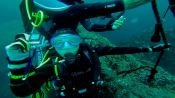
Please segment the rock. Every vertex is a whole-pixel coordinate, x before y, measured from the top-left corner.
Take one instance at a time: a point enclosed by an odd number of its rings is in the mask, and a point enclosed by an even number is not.
[[[152,81],[154,82],[149,83],[147,82],[148,76],[149,76],[151,67],[153,67],[154,64],[149,61],[145,60],[141,60],[138,56],[128,55],[115,55],[111,56],[108,56],[100,57],[100,59],[102,66],[103,77],[107,87],[108,88],[101,92],[103,94],[103,98],[108,98],[106,97],[113,98],[175,98],[175,76],[174,76],[170,74],[162,68],[160,67],[157,68],[158,72],[155,76],[155,80]],[[110,43],[107,39],[94,32],[88,32],[80,26],[79,29],[81,36],[86,39],[87,43],[88,43],[93,47],[101,46],[106,45],[115,46]]]

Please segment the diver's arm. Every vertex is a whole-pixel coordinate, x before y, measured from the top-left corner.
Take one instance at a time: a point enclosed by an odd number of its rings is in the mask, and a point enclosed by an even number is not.
[[[149,48],[134,47],[109,47],[111,46],[107,47],[109,46],[105,47],[97,48],[96,51],[97,52],[99,56],[109,55],[113,55],[118,54],[116,55],[129,54],[140,53],[149,52]]]
[[[27,96],[37,91],[46,80],[48,79],[49,75],[45,74],[46,72],[50,73],[48,69],[51,68],[41,68],[35,69],[33,65],[31,64],[31,60],[32,58],[30,56],[29,43],[27,40],[29,39],[29,35],[28,35],[24,33],[23,34],[19,34],[16,36],[16,40],[12,43],[11,44],[6,46],[5,48],[7,56],[8,63],[9,75],[8,73],[10,80],[10,87],[12,91],[16,96],[23,97]],[[44,71],[48,70],[47,71],[47,72]]]
[[[48,81],[48,79],[50,76],[49,74],[53,72],[49,72],[52,70],[51,67],[44,67],[46,68],[33,69],[29,72],[26,74],[24,74],[24,72],[25,69],[16,70],[15,72],[19,74],[15,74],[13,70],[13,73],[14,74],[9,75],[10,79],[10,87],[13,93],[14,94],[19,97],[25,97],[35,93],[39,90],[40,90],[42,85],[43,85],[44,82]],[[11,72],[12,74],[12,71],[10,71]],[[23,73],[19,73],[22,72],[23,72]]]
[[[122,0],[124,1],[120,0],[113,0],[115,1],[106,2],[90,3],[84,4],[72,5],[67,8],[64,10],[60,11],[54,15],[53,14],[55,22],[66,21],[79,20],[77,21],[82,20],[89,18],[100,16],[103,16],[111,14],[111,13],[123,11],[126,9],[129,9],[139,6],[148,2],[152,0]]]
[[[127,9],[131,9],[139,6],[149,2],[153,0],[123,0],[126,11]]]
[[[158,45],[151,47],[111,47],[109,46],[98,48],[95,49],[98,55],[100,56],[109,55],[113,55],[118,54],[116,55],[129,54],[141,53],[152,52],[159,52],[164,50],[170,47],[170,44],[167,45],[163,44],[158,44]]]
[[[103,16],[108,15],[114,12],[124,11],[125,10],[123,2],[120,0],[116,0],[114,1],[106,2],[94,3],[90,3],[82,4],[72,5],[67,8],[64,10],[58,12],[54,14],[53,13],[54,21],[59,23],[61,20],[61,22],[68,21],[76,20],[80,21],[78,20],[83,20],[89,18],[91,18],[99,16]]]

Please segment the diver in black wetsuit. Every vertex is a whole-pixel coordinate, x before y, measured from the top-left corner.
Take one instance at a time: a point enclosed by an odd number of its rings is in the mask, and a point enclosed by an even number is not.
[[[76,32],[70,31],[68,32],[58,32],[51,36],[50,42],[52,47],[47,47],[48,51],[46,52],[44,57],[40,65],[36,66],[30,64],[30,69],[28,73],[25,73],[26,68],[29,68],[30,61],[31,57],[29,57],[28,43],[26,40],[19,38],[13,43],[7,46],[6,45],[6,50],[8,57],[9,64],[8,67],[10,70],[9,76],[10,78],[10,85],[11,89],[16,96],[24,97],[29,95],[34,94],[39,91],[44,83],[49,83],[53,87],[49,88],[55,92],[56,92],[55,96],[61,98],[98,98],[98,88],[104,84],[100,77],[100,66],[99,57],[106,55],[120,55],[125,54],[142,53],[151,52],[149,51],[158,52],[169,47],[170,46],[164,45],[159,45],[151,48],[137,47],[112,47],[108,46],[93,48],[89,47],[87,44],[83,43],[83,40]],[[27,38],[27,35],[22,36]],[[19,54],[14,54],[17,53]]]
[[[88,46],[78,34],[75,30],[77,21],[83,19],[89,15],[92,10],[89,8],[95,8],[97,7],[96,11],[100,9],[105,9],[101,12],[90,14],[95,17],[97,13],[99,15],[104,15],[104,13],[112,12],[118,10],[112,8],[120,8],[120,6],[115,5],[114,7],[112,6],[108,9],[100,7],[105,4],[101,4],[97,4],[93,7],[91,4],[87,4],[75,6],[67,7],[69,8],[63,11],[61,9],[59,14],[57,9],[53,16],[53,13],[48,13],[48,15],[52,15],[41,26],[43,32],[41,32],[44,36],[48,38],[50,45],[46,48],[47,50],[45,53],[44,57],[39,65],[32,65],[33,57],[37,51],[30,51],[30,45],[29,41],[30,35],[24,34],[17,37],[15,41],[6,47],[6,51],[8,58],[8,63],[9,61],[8,67],[10,71],[9,75],[10,81],[10,85],[11,89],[16,96],[23,97],[33,94],[33,96],[38,95],[38,94],[42,96],[41,88],[48,87],[46,88],[55,91],[55,96],[61,98],[61,97],[66,98],[95,98],[99,97],[98,92],[98,88],[104,84],[100,77],[101,72],[99,58],[101,56],[108,55],[112,55],[119,54],[117,55],[126,54],[141,53],[150,51],[157,52],[161,51],[169,47],[169,45],[160,45],[153,47],[146,48],[138,47],[112,47],[108,46],[93,48]],[[78,7],[85,9],[77,9],[80,10],[85,10],[86,14],[79,18],[80,12],[70,12]],[[41,4],[36,7],[43,9],[46,14],[48,10],[54,11],[51,9],[45,9]],[[68,16],[67,12],[73,13]],[[118,1],[120,5],[123,2]],[[48,23],[51,23],[50,29]],[[36,6],[39,3],[35,2]],[[125,8],[121,6],[121,9]],[[72,15],[73,18],[69,17]]]

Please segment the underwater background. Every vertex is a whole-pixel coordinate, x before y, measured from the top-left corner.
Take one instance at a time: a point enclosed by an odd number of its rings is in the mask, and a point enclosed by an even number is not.
[[[119,46],[148,46],[153,45],[150,40],[150,35],[153,35],[155,20],[153,12],[151,8],[151,4],[149,3],[147,4],[142,6],[131,10],[127,10],[124,15],[126,19],[125,23],[124,24],[121,29],[115,31],[103,32],[99,34],[107,38],[110,42]],[[0,7],[0,98],[15,98],[15,97],[11,92],[9,88],[9,82],[7,74],[8,74],[7,63],[5,54],[4,47],[13,41],[14,39],[15,34],[23,32],[23,27],[19,10],[19,6],[20,0],[1,0]],[[175,75],[175,54],[174,54],[168,53],[170,54],[165,54],[161,62],[162,67],[170,73]],[[166,16],[165,18],[164,25],[167,35],[173,35],[167,38],[175,38],[175,18],[173,17],[171,12],[169,11]],[[158,3],[159,10],[161,15],[163,15],[167,8],[168,4],[167,0],[159,0]],[[175,39],[170,39],[172,45],[175,45]],[[146,60],[149,60],[155,62],[156,60],[149,59],[149,57],[145,57]],[[91,0],[87,0],[87,2],[92,2],[101,1],[99,0],[95,0],[97,1]],[[144,43],[139,43],[141,38],[143,42]],[[164,62],[169,60],[171,58],[171,62]],[[96,22],[100,22],[100,20],[95,20]],[[172,62],[173,60],[174,58],[174,62]]]

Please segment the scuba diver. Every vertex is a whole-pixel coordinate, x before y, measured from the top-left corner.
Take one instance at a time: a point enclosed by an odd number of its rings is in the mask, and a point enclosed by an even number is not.
[[[23,97],[40,92],[41,96],[43,96],[40,90],[44,83],[51,82],[48,84],[46,84],[51,86],[50,90],[54,90],[55,97],[62,98],[100,98],[98,91],[103,84],[103,82],[100,77],[101,71],[99,56],[112,55],[132,54],[137,53],[158,52],[170,47],[167,45],[162,44],[152,47],[147,48],[141,47],[121,47],[101,46],[95,48],[88,46],[78,34],[71,30],[68,32],[57,32],[51,36],[50,42],[51,46],[46,49],[48,49],[40,65],[37,66],[31,65],[32,58],[31,53],[29,50],[29,44],[28,40],[29,36],[26,34],[23,35],[23,37],[18,38],[10,45],[6,46],[6,50],[8,58],[8,63],[9,61],[8,67],[10,71],[9,75],[10,79],[10,85],[11,89],[16,96]],[[27,74],[26,71],[26,67],[27,68]],[[52,98],[54,96],[52,93]]]
[[[40,9],[38,15],[34,14],[32,15],[36,15],[36,18],[40,17],[38,25],[37,23],[38,19],[36,19],[34,23],[33,21],[31,25],[35,26],[42,35],[47,38],[49,45],[45,49],[46,51],[39,65],[34,65],[36,64],[32,62],[35,60],[34,56],[39,50],[33,49],[31,52],[31,45],[30,38],[31,40],[31,35],[24,33],[16,36],[15,41],[9,45],[5,46],[8,63],[9,61],[8,67],[10,71],[9,75],[10,79],[10,87],[12,91],[16,96],[23,97],[31,95],[36,96],[40,95],[43,96],[42,89],[44,85],[51,90],[55,92],[55,97],[66,98],[98,98],[99,96],[98,92],[100,87],[103,85],[100,74],[101,74],[101,70],[99,58],[100,56],[109,55],[117,55],[138,53],[151,52],[149,51],[158,52],[170,47],[166,45],[161,44],[157,46],[147,48],[141,47],[112,47],[108,46],[98,47],[94,48],[87,45],[75,30],[79,21],[85,19],[108,14],[113,12],[122,11],[126,9],[132,8],[141,4],[149,1],[150,0],[135,0],[113,1],[105,3],[86,4],[68,5],[59,1],[59,0],[44,2],[41,0],[30,0],[34,7],[32,7],[36,12],[36,9]],[[28,11],[28,17],[30,17],[30,11]],[[30,22],[35,20],[30,18],[29,18]],[[42,14],[41,10],[46,14],[44,15]],[[139,2],[135,5],[136,1]],[[46,20],[43,22],[41,21]]]

